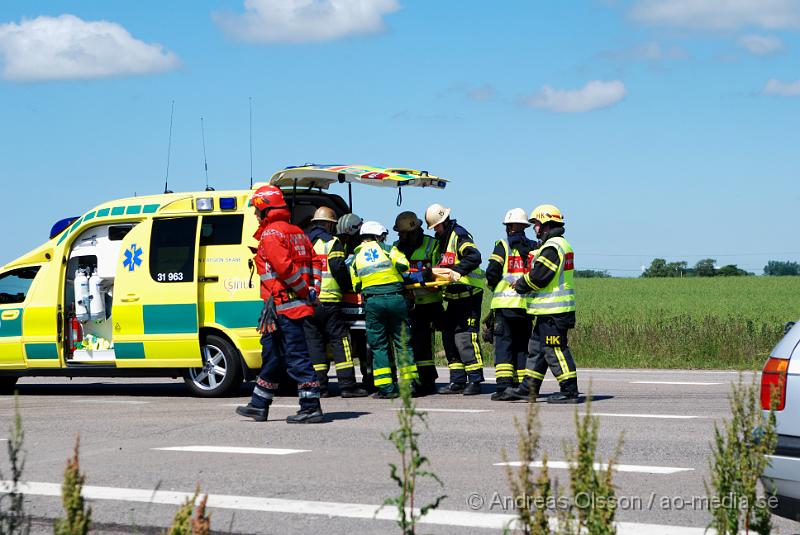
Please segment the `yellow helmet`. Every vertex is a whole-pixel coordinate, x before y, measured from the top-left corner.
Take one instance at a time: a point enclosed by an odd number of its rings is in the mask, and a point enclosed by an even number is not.
[[[543,204],[538,206],[531,212],[529,221],[533,222],[537,221],[542,224],[552,221],[552,222],[564,224],[564,218],[560,210],[556,206],[549,204]]]
[[[433,229],[437,225],[445,221],[449,216],[452,210],[439,204],[432,204],[427,208],[425,216],[426,222],[428,226],[428,229]]]
[[[411,232],[421,228],[422,222],[413,211],[404,211],[397,216],[393,230],[400,232]]]

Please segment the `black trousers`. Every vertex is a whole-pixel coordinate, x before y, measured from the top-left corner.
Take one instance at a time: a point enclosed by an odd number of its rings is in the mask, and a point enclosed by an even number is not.
[[[441,320],[444,313],[442,302],[425,304],[417,304],[411,311],[409,317],[411,325],[411,344],[419,376],[420,383],[424,385],[433,385],[438,377],[438,373],[435,366],[433,350],[435,327]]]
[[[568,345],[568,329],[559,328],[552,316],[536,316],[536,318],[529,345],[529,355],[526,366],[526,377],[523,384],[530,390],[538,393],[548,366],[559,383],[561,391],[567,393],[577,393],[577,374],[575,362]]]
[[[495,309],[494,328],[494,351],[497,391],[502,391],[507,387],[523,381],[525,376],[526,364],[528,356],[528,348],[533,326],[533,317],[529,315],[525,309]]]
[[[447,304],[443,318],[442,340],[448,363],[451,383],[482,382],[484,378],[483,371],[483,361],[478,334],[479,334],[482,300],[482,291],[472,296],[446,300]]]
[[[352,348],[349,336],[349,329],[343,318],[340,303],[323,303],[315,308],[314,315],[305,323],[304,327],[309,353],[316,373],[322,388],[328,384],[328,372],[330,368],[330,363],[327,352],[327,345],[329,345],[334,359],[337,376],[340,388],[350,388],[356,385]]]

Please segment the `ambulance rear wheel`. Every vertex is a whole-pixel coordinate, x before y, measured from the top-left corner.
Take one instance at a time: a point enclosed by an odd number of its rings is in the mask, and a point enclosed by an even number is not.
[[[0,377],[0,394],[13,394],[18,378],[16,377]]]
[[[193,368],[186,370],[184,377],[185,383],[192,393],[199,397],[221,397],[238,391],[242,381],[242,373],[241,362],[238,352],[226,339],[213,335],[208,335],[201,343],[201,351],[203,364],[203,368]]]

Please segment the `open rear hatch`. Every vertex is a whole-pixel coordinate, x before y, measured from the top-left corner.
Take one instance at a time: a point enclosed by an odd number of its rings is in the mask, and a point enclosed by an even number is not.
[[[327,189],[334,183],[359,183],[373,186],[398,188],[410,186],[415,187],[430,187],[444,190],[449,180],[429,174],[428,172],[405,168],[382,168],[360,165],[321,165],[311,164],[302,166],[290,167],[275,173],[268,183],[280,187],[314,188]]]

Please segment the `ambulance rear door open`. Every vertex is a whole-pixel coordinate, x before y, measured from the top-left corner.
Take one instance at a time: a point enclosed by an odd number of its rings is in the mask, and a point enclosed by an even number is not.
[[[117,368],[181,368],[202,366],[199,341],[198,310],[198,216],[188,216],[147,219],[136,225],[127,235],[123,241],[117,265],[117,274],[113,298],[113,346]]]

